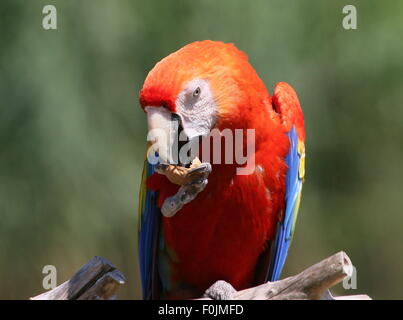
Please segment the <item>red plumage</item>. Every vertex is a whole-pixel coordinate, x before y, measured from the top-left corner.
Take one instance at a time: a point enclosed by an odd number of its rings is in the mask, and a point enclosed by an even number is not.
[[[237,164],[230,165],[226,164],[213,165],[206,189],[198,195],[196,199],[186,205],[172,218],[163,218],[163,234],[171,262],[171,283],[186,284],[188,289],[184,291],[178,287],[167,294],[171,297],[196,297],[217,280],[226,280],[239,290],[263,281],[262,274],[258,262],[273,238],[278,220],[280,219],[285,205],[285,180],[287,169],[285,159],[290,147],[287,133],[294,124],[300,138],[305,139],[304,122],[298,99],[293,89],[285,83],[278,83],[272,100],[265,86],[247,60],[247,56],[230,44],[210,41],[203,41],[190,44],[159,62],[149,74],[140,95],[141,106],[165,106],[174,113],[176,97],[186,82],[196,77],[206,79],[210,82],[219,110],[216,127],[220,129],[255,129],[256,171],[249,175],[236,175]],[[158,202],[160,206],[165,198],[176,193],[179,186],[173,184],[164,176],[155,173],[147,182],[148,188],[159,192]]]

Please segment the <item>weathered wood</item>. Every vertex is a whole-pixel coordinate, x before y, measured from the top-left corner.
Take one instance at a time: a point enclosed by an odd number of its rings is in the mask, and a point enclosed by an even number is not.
[[[233,299],[238,300],[341,300],[367,300],[372,298],[366,295],[356,295],[335,297],[330,293],[329,288],[340,282],[346,277],[351,276],[353,269],[352,263],[346,253],[340,252],[310,267],[298,274],[275,282],[270,282],[251,288],[239,291],[234,294]],[[75,274],[71,279],[51,290],[30,299],[33,300],[82,300],[115,299],[115,293],[118,287],[125,283],[125,277],[117,270],[115,266],[105,259],[100,257],[94,257]],[[202,300],[209,300],[209,298],[202,298]]]
[[[337,297],[332,296],[328,289],[341,281],[346,277],[351,276],[353,269],[352,263],[346,253],[340,252],[308,268],[297,275],[274,282],[270,282],[251,288],[239,291],[234,294],[233,299],[238,300],[344,300],[366,300],[371,298],[366,295],[361,295]],[[210,298],[203,298],[207,300]]]
[[[360,295],[351,295],[343,296],[333,297],[334,300],[373,300],[368,295],[362,294]]]
[[[101,257],[95,257],[86,264],[69,280],[51,290],[31,298],[33,300],[85,300],[114,299],[115,292],[119,286],[125,283],[125,278],[122,273],[116,269],[116,267],[107,260]]]

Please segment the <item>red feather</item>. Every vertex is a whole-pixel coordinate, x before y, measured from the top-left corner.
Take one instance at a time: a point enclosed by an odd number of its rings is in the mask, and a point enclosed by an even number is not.
[[[173,218],[163,218],[163,234],[173,262],[172,282],[185,283],[191,288],[191,296],[198,296],[217,280],[226,280],[239,290],[253,285],[256,278],[256,267],[260,256],[265,249],[269,240],[273,238],[276,224],[284,208],[286,166],[285,159],[289,149],[289,141],[286,134],[292,124],[296,124],[298,134],[305,136],[302,113],[295,92],[286,83],[281,83],[276,87],[272,105],[272,100],[264,84],[248,62],[247,56],[233,46],[219,42],[205,41],[191,44],[163,59],[148,75],[140,95],[140,102],[143,107],[149,105],[159,106],[164,105],[175,112],[175,99],[185,82],[197,77],[209,80],[219,108],[219,119],[217,125],[218,129],[255,128],[256,164],[257,168],[252,175],[236,175],[236,165],[214,165],[205,190],[195,200],[184,206]],[[149,189],[159,190],[158,204],[162,204],[164,199],[177,191],[178,186],[172,184],[163,176],[154,174],[148,182]],[[291,101],[292,108],[282,107],[284,99]],[[173,292],[169,295],[179,297],[181,293]]]

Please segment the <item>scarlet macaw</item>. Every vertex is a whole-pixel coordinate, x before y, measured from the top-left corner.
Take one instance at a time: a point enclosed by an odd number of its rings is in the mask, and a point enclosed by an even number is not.
[[[147,113],[149,129],[175,118],[189,137],[205,136],[213,129],[255,129],[255,170],[250,175],[236,175],[237,164],[211,164],[211,172],[196,197],[185,205],[172,217],[161,216],[161,208],[166,200],[181,188],[156,171],[156,166],[145,161],[140,195],[139,244],[140,267],[144,299],[200,297],[217,280],[224,280],[238,290],[279,279],[287,254],[293,233],[298,211],[304,174],[305,142],[304,118],[297,95],[291,86],[283,82],[277,84],[271,98],[264,84],[248,61],[247,56],[233,45],[212,41],[202,41],[189,44],[158,62],[148,75],[140,93],[140,105]]]

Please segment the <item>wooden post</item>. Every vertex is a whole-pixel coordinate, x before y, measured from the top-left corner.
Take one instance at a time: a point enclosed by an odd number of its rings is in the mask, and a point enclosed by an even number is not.
[[[358,295],[333,297],[329,290],[329,288],[340,282],[347,276],[351,276],[353,268],[351,261],[345,252],[341,251],[322,261],[308,268],[296,275],[274,282],[270,282],[251,288],[239,291],[235,293],[233,299],[238,300],[344,300],[367,300],[372,298],[366,295]],[[209,298],[202,298],[207,300]]]
[[[353,266],[347,254],[343,252],[339,252],[326,259],[308,268],[296,275],[274,282],[270,282],[254,287],[239,291],[234,294],[233,299],[238,300],[340,300],[367,300],[372,298],[366,295],[353,295],[349,296],[333,297],[329,290],[333,286],[352,274]],[[103,258],[99,257],[94,257],[85,265],[69,280],[54,289],[41,294],[30,299],[33,300],[75,300],[116,299],[115,293],[118,287],[125,283],[125,277],[110,262]],[[209,300],[209,298],[200,298],[203,300]]]
[[[103,300],[116,299],[115,292],[119,286],[125,284],[125,278],[121,272],[116,269],[116,267],[107,260],[101,257],[96,257],[93,258],[86,264],[69,280],[51,290],[31,298],[31,300]]]

